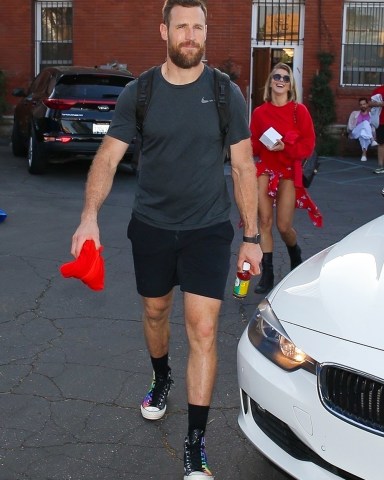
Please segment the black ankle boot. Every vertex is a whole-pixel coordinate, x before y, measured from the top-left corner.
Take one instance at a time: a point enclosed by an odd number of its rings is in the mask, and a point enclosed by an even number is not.
[[[291,263],[291,271],[295,268],[302,263],[301,253],[301,249],[297,244],[293,246],[292,247],[287,245],[287,248],[289,255]]]
[[[262,262],[262,274],[260,280],[258,284],[255,288],[254,292],[258,294],[264,294],[268,292],[273,288],[274,282],[273,264],[272,259],[273,255],[272,251],[267,253],[263,253]]]

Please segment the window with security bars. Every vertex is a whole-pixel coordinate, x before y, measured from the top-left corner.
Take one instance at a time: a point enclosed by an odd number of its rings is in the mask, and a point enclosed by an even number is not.
[[[46,66],[71,65],[73,60],[72,47],[72,26],[73,22],[72,13],[72,1],[64,1],[36,1],[36,10],[36,66],[39,71]]]
[[[256,29],[256,44],[274,45],[285,44],[300,44],[300,20],[301,8],[304,4],[304,0],[254,0],[253,3],[256,8],[256,16],[257,20]]]
[[[346,1],[344,5],[344,24],[342,54],[342,61],[341,84],[352,86],[374,86],[384,84],[384,2],[380,1]]]

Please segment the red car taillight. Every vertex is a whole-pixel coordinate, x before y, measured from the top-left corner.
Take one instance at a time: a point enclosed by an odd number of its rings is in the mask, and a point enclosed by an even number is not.
[[[72,141],[72,137],[68,136],[60,136],[62,137],[58,137],[56,140],[62,143],[70,143],[68,142]]]
[[[43,140],[44,138],[44,142],[48,143],[49,142],[55,142],[68,143],[72,141],[72,137],[70,136],[63,135],[59,136],[54,136],[44,135]]]
[[[68,110],[72,108],[78,102],[77,100],[65,99],[60,99],[48,98],[43,101],[43,103],[49,108],[59,110]]]

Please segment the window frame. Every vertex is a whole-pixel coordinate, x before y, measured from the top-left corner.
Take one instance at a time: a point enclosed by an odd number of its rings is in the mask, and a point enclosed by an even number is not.
[[[35,0],[35,76],[45,67],[63,65],[73,65],[73,51],[72,47],[73,43],[73,0]],[[47,7],[56,8],[70,8],[72,11],[72,24],[70,25],[69,38],[58,40],[48,40],[43,38],[43,20],[42,9]],[[62,58],[57,58],[50,61],[44,61],[43,56],[43,45],[50,45],[48,44],[57,45],[68,45],[71,53],[66,59]]]
[[[355,51],[362,50],[370,53],[372,59],[375,47],[378,51],[382,47],[384,56],[384,46],[383,48],[384,39],[380,42],[379,40],[373,41],[375,33],[380,34],[384,29],[384,0],[369,0],[365,1],[359,0],[345,0],[343,8],[343,18],[340,71],[340,85],[350,87],[374,87],[384,83],[384,74],[383,69],[379,62],[375,65],[364,65],[367,56],[363,56],[355,57],[357,66],[352,65],[352,59],[349,65],[345,65],[349,55],[347,50]],[[381,27],[373,31],[366,30],[367,39],[371,38],[371,42],[359,42],[359,31],[361,36],[365,35],[362,29],[364,26],[364,12],[367,16],[369,9],[375,9],[377,8],[383,9],[379,17],[374,14],[369,14],[373,18],[380,18],[381,23]],[[348,29],[349,9],[360,9],[360,19],[354,31]],[[369,73],[377,74],[377,80],[367,81]],[[348,41],[348,35],[354,35],[353,41]],[[354,75],[359,77],[355,82]],[[346,77],[350,75],[350,80]],[[355,18],[358,18],[356,14]]]
[[[256,46],[275,46],[280,47],[283,45],[303,45],[304,31],[304,14],[305,0],[253,0],[252,42]],[[285,23],[285,25],[291,24],[292,27],[295,23],[293,18],[296,13],[297,17],[297,32],[292,32],[284,36],[279,34],[285,28],[277,29],[275,39],[272,31],[262,39],[261,35],[261,25],[260,20],[264,21],[264,26],[269,22],[277,22],[280,24]],[[264,16],[261,16],[262,9],[264,9]],[[268,15],[268,9],[273,10]],[[289,22],[289,15],[293,16]],[[297,13],[293,10],[297,8]]]

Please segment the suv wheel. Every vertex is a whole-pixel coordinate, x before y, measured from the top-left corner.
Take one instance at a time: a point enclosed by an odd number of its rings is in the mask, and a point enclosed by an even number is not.
[[[41,145],[36,138],[36,134],[33,127],[31,127],[31,131],[29,140],[28,157],[28,169],[29,173],[34,174],[42,174],[46,172],[47,166],[47,161],[42,149]]]
[[[23,138],[20,131],[20,127],[16,120],[14,120],[11,137],[12,151],[13,155],[17,157],[23,157],[27,156],[28,150],[27,146],[24,139]]]

